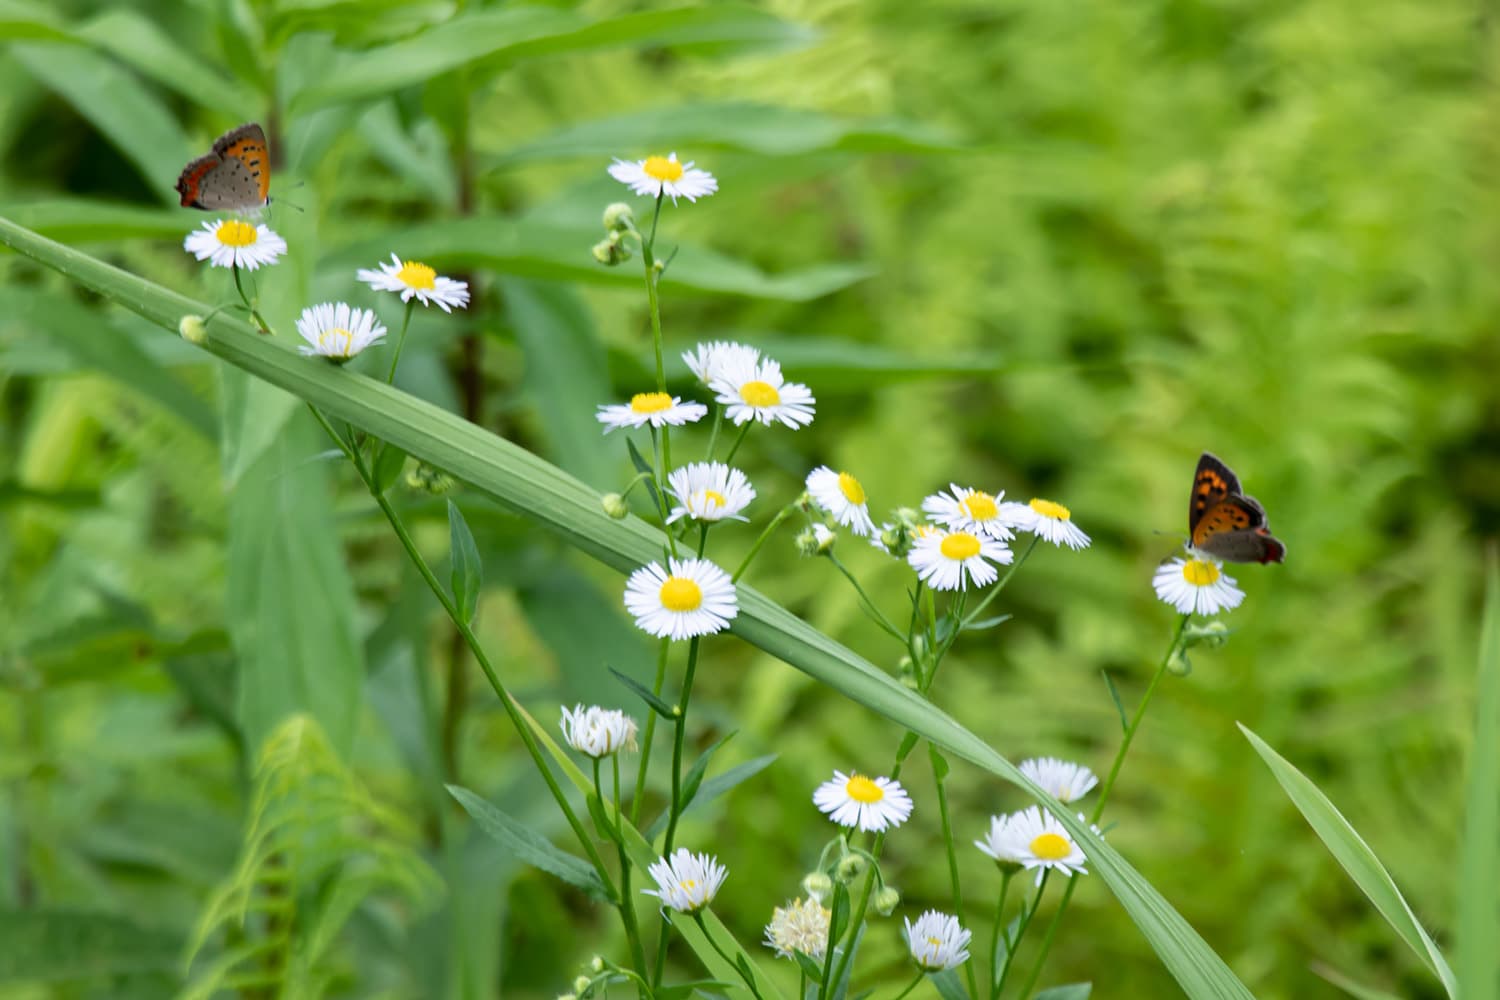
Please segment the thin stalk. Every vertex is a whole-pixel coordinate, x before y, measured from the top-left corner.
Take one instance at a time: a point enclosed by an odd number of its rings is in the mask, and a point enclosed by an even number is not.
[[[632,795],[631,820],[633,826],[640,826],[653,739],[658,716],[653,708],[648,711],[637,778]],[[652,690],[655,697],[660,698],[664,684],[670,641],[663,638],[659,644],[656,674]]]
[[[735,455],[746,438],[754,420],[746,420],[741,426],[740,431],[724,460],[725,465],[732,462]]]
[[[926,974],[924,970],[919,970],[915,977],[893,1000],[903,1000],[923,980]]]
[[[663,425],[659,440],[656,427],[650,429],[654,462],[656,467],[655,476],[656,495],[658,503],[658,511],[663,531],[667,538],[671,555],[675,558],[678,554],[675,536],[666,521],[669,516],[666,488],[667,484],[668,462],[667,451],[668,429]]]
[[[663,856],[669,856],[673,848],[676,830],[683,807],[681,800],[682,759],[684,750],[688,708],[698,655],[700,637],[694,636],[690,641],[682,689],[676,711],[672,772],[672,798],[664,845]]]
[[[990,1000],[996,1000],[998,994],[995,970],[1000,961],[999,954],[999,947],[1005,925],[1004,913],[1008,890],[1015,873],[1013,870],[1002,871],[1002,884],[997,900],[994,925],[992,931],[990,946],[991,959],[986,976],[987,994]],[[1005,934],[1004,939],[1006,946],[1006,964],[1009,964],[1012,948],[1009,935]]]
[[[1014,940],[1011,944],[1011,954],[995,988],[995,996],[999,997],[1003,992],[1003,988],[1010,972],[1014,965],[1014,953],[1029,926],[1047,886],[1050,874],[1050,868],[1043,872],[1042,878],[1029,907],[1024,907]],[[1030,996],[1030,985],[1020,993],[1023,998]]]
[[[796,511],[797,507],[795,503],[788,505],[776,514],[753,544],[739,566],[731,577],[731,582],[737,582],[747,570],[763,545],[780,525]]]
[[[749,991],[757,1000],[761,1000],[761,995],[752,976],[747,974],[719,945],[703,919],[701,910],[693,912],[693,916],[703,934],[718,955],[737,972]]]
[[[966,627],[976,621],[983,612],[1005,587],[1013,575],[1030,556],[1038,544],[1038,536],[1033,535],[1030,542],[1020,556],[1016,558],[1008,568],[1006,572],[995,585],[988,590],[984,598],[962,619],[962,626]],[[958,634],[956,630],[954,637]]]
[[[851,959],[851,954],[858,929],[864,921],[876,876],[876,864],[872,862],[857,904],[853,911],[848,929],[848,944],[838,962],[833,976],[825,985],[825,989],[842,981],[847,967]],[[870,853],[873,858],[878,859],[882,849],[885,835],[884,830],[875,837]],[[836,942],[830,941],[828,945],[831,953]]]
[[[618,825],[624,815],[622,808],[619,753],[612,754],[614,819],[617,827],[613,837],[616,844],[620,869],[620,893],[619,908],[636,969],[643,977],[647,971],[644,948],[641,938],[630,887],[631,864],[627,854],[623,834]],[[643,980],[641,996],[648,994]]]
[[[272,329],[251,302],[243,287],[238,264],[233,264],[231,269],[235,286],[245,306],[263,334],[272,335]]]
[[[829,560],[845,577],[855,589],[866,611],[880,627],[899,641],[904,643],[907,637],[884,615],[867,594],[855,576],[830,550],[826,555]]]
[[[946,792],[946,780],[939,772],[937,757],[931,757],[938,801],[943,839],[947,855],[950,880],[954,901],[955,915],[962,919],[964,910],[957,855],[953,838],[951,818]],[[973,962],[966,962],[965,969],[970,997],[978,998],[977,981]]]
[[[387,384],[392,384],[405,340],[417,300],[413,297],[406,302],[403,323],[397,340],[388,374],[386,380]]]

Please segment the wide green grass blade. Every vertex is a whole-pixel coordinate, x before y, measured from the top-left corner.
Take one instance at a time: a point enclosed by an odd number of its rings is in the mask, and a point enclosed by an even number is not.
[[[52,239],[69,243],[92,242],[113,242],[136,238],[165,240],[182,239],[192,229],[194,220],[186,219],[180,211],[136,205],[117,204],[82,198],[51,198],[34,202],[0,204],[0,214]]]
[[[179,960],[180,941],[175,934],[137,924],[121,916],[108,913],[31,908],[0,910],[0,984],[53,982],[154,972],[174,972]]]
[[[1500,984],[1500,911],[1496,901],[1496,881],[1500,876],[1500,571],[1492,551],[1486,578],[1486,593],[1478,662],[1476,725],[1471,762],[1458,895],[1457,956],[1459,990],[1465,1000],[1495,1000]]]
[[[211,325],[202,346],[212,354],[450,472],[621,573],[658,558],[665,538],[640,519],[611,520],[602,510],[598,494],[536,456],[456,416],[347,369],[318,364],[256,334],[243,321],[221,316]],[[1114,849],[973,733],[859,656],[751,588],[742,586],[734,633],[887,718],[1030,793],[1051,810],[1087,852],[1092,870],[1106,883],[1189,998],[1248,998],[1252,994],[1171,905]],[[0,219],[0,241],[174,331],[183,315],[205,313],[205,306]]]
[[[251,120],[262,114],[263,104],[255,93],[228,79],[214,67],[183,48],[153,21],[135,11],[119,7],[106,11],[77,30],[78,37],[115,57],[136,71],[200,106],[234,119]]]
[[[1453,973],[1435,943],[1418,921],[1393,880],[1374,853],[1351,825],[1313,782],[1248,728],[1241,724],[1239,728],[1265,762],[1288,796],[1335,858],[1403,940],[1441,981],[1450,998],[1458,995]]]

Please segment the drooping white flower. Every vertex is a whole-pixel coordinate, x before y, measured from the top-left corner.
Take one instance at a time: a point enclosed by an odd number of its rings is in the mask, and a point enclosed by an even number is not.
[[[370,310],[352,309],[348,304],[340,302],[314,305],[303,310],[296,322],[297,331],[308,344],[299,346],[299,353],[324,357],[340,363],[348,361],[370,346],[381,341],[387,331]]]
[[[672,523],[683,517],[709,522],[727,519],[749,520],[739,514],[757,494],[742,471],[721,463],[708,462],[690,464],[674,470],[668,475],[668,491],[678,502],[667,517],[667,523]]]
[[[574,749],[596,759],[611,755],[623,749],[636,750],[637,722],[621,711],[579,704],[571,710],[563,706],[561,727],[567,743]]]
[[[692,913],[702,909],[711,902],[727,876],[727,870],[708,854],[693,854],[685,848],[678,848],[668,857],[661,858],[647,869],[659,888],[643,890],[644,894],[657,896],[665,906],[680,912]]]
[[[874,524],[869,514],[865,491],[860,481],[848,472],[834,470],[827,466],[820,466],[806,476],[806,488],[816,505],[831,515],[838,524],[847,527],[857,535],[868,536],[874,532]]]
[[[682,358],[692,372],[704,386],[711,385],[728,368],[739,366],[748,366],[753,368],[760,359],[760,352],[755,348],[733,342],[715,341],[698,344],[693,350],[681,353]]]
[[[904,930],[912,957],[923,970],[934,972],[955,968],[969,959],[967,948],[971,938],[971,932],[963,928],[956,917],[934,910],[928,910],[919,916],[915,922],[903,918]]]
[[[1065,805],[1085,796],[1098,782],[1096,775],[1087,766],[1051,757],[1023,760],[1018,770]]]

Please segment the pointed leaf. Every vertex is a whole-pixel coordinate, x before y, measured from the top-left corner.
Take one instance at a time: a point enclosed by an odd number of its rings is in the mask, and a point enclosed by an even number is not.
[[[1034,1000],[1087,1000],[1091,995],[1092,983],[1076,983],[1046,989],[1036,994]]]
[[[1459,993],[1467,1000],[1495,1000],[1500,984],[1500,907],[1496,906],[1494,887],[1500,876],[1500,570],[1492,549],[1486,575],[1486,591],[1478,661],[1475,735],[1470,756],[1470,770],[1458,893],[1457,952]]]
[[[669,721],[675,719],[677,714],[675,707],[669,704],[632,678],[611,667],[610,673],[643,700],[656,713]]]
[[[928,973],[928,978],[936,989],[942,1000],[969,1000],[968,994],[956,970],[949,969],[939,972]]]
[[[506,814],[475,793],[463,787],[451,784],[446,786],[449,792],[470,815],[484,832],[504,845],[523,861],[580,889],[595,899],[604,900],[608,898],[607,888],[590,865],[582,859],[563,851],[533,832],[519,821]]]
[[[451,571],[452,596],[465,624],[473,625],[482,583],[482,570],[479,554],[472,534],[460,510],[453,501],[449,499],[447,507],[450,529]]]

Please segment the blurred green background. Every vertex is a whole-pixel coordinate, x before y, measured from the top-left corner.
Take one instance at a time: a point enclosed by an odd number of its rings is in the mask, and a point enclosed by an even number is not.
[[[1440,994],[1317,843],[1233,725],[1244,721],[1317,780],[1385,861],[1441,944],[1450,942],[1483,549],[1500,523],[1496,158],[1500,119],[1492,15],[1480,4],[1391,0],[1048,2],[775,2],[751,8],[241,0],[96,4],[3,0],[0,15],[0,214],[208,302],[225,301],[230,282],[180,251],[202,215],[175,207],[177,170],[233,124],[264,121],[278,162],[269,218],[292,252],[257,281],[268,318],[286,332],[303,304],[341,296],[399,323],[400,306],[355,284],[352,272],[400,252],[472,281],[474,309],[416,316],[398,384],[527,446],[605,491],[630,475],[620,438],[600,436],[592,408],[649,386],[649,343],[637,261],[609,271],[589,259],[603,205],[625,194],[603,171],[610,159],[674,150],[718,176],[720,194],[664,213],[663,241],[683,248],[663,289],[669,345],[726,336],[766,347],[820,402],[810,430],[753,435],[742,456],[767,516],[825,461],[860,475],[877,514],[955,483],[1063,501],[1095,543],[1081,554],[1041,548],[998,604],[1013,620],[955,647],[934,699],[1012,760],[1054,753],[1106,768],[1119,736],[1101,669],[1135,702],[1175,623],[1148,585],[1154,565],[1178,546],[1195,458],[1208,448],[1234,466],[1290,549],[1286,565],[1235,571],[1248,595],[1226,649],[1193,652],[1193,673],[1158,697],[1111,806],[1112,839],[1262,998],[1342,996],[1311,971],[1318,961],[1405,998]],[[564,834],[502,714],[365,495],[290,401],[9,253],[0,259],[0,997],[159,997],[182,985],[181,955],[215,886],[230,876],[244,831],[263,712],[235,692],[297,689],[372,798],[415,819],[410,847],[445,883],[423,906],[377,893],[358,908],[324,967],[334,996],[551,997],[598,951],[625,958],[612,914],[508,857],[442,793],[443,780],[463,783],[541,828]],[[714,909],[751,946],[829,835],[809,796],[833,768],[888,769],[900,732],[778,662],[720,639],[699,674],[698,746],[738,729],[716,768],[776,753],[776,764],[687,822],[683,842],[717,851],[732,874]],[[486,562],[482,634],[515,691],[544,720],[575,700],[635,708],[604,664],[649,676],[653,651],[618,609],[621,582],[519,520],[459,491]],[[1044,982],[1094,980],[1096,997],[1175,996],[1176,987],[1102,886],[1084,881]],[[755,568],[752,582],[880,665],[897,656],[825,565],[798,560],[784,535]],[[930,777],[912,769],[916,816],[888,845],[905,912],[948,903]],[[962,845],[1021,796],[961,768],[951,782]],[[899,566],[846,541],[847,559],[892,610],[909,579]],[[444,501],[411,492],[401,502],[434,560],[446,557]],[[899,920],[872,930],[865,975],[899,975]],[[963,856],[977,924],[997,878],[972,849]],[[728,529],[717,552],[728,565],[754,534]]]

